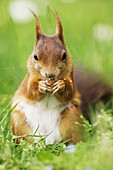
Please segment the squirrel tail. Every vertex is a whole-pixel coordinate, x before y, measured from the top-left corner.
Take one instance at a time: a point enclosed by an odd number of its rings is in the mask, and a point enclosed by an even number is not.
[[[78,89],[80,93],[82,102],[81,107],[82,112],[85,118],[91,121],[91,116],[89,106],[90,104],[94,109],[96,104],[97,103],[101,100],[104,103],[108,102],[112,97],[113,95],[113,87],[110,86],[105,79],[101,76],[100,76],[94,72],[87,73],[89,72],[85,69],[81,67],[76,67],[74,73],[75,81],[77,85]]]

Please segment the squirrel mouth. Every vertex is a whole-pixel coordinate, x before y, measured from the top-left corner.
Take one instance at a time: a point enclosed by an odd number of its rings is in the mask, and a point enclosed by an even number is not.
[[[49,78],[45,77],[44,80],[51,81],[56,81],[56,78]]]

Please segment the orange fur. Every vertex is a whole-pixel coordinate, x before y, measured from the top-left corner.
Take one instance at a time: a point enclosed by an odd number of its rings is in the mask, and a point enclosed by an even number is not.
[[[25,114],[18,111],[19,110],[14,110],[13,114],[12,112],[12,118],[11,116],[12,122],[12,128],[14,135],[20,136],[27,135],[33,135],[33,133],[31,127],[27,124],[25,116]],[[29,138],[32,138],[30,137],[24,137],[25,140],[29,140],[29,142],[31,142],[34,140]],[[17,141],[18,144],[20,141],[18,137],[16,141]]]
[[[82,129],[80,125],[76,125],[75,122],[79,122],[81,124],[83,123],[82,119],[80,117],[81,115],[80,108],[77,108],[73,105],[72,105],[64,111],[62,113],[62,118],[60,124],[60,129],[61,135],[63,135],[68,131],[70,131],[64,138],[63,140],[65,141],[69,139],[71,139],[70,142],[71,143],[76,143],[80,141],[81,140],[83,140],[83,136],[82,136],[84,131],[83,128]]]

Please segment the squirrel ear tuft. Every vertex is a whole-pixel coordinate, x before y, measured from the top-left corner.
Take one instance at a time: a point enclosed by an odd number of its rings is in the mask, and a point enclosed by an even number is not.
[[[56,34],[63,43],[64,43],[63,32],[62,24],[61,23],[60,19],[56,10],[53,11],[50,7],[48,7],[51,12],[52,12],[56,19],[57,24],[56,29]]]
[[[58,16],[57,15],[56,21],[57,21],[56,34],[63,43],[64,41],[63,34],[63,30],[61,22]]]
[[[35,13],[30,9],[30,10],[34,16],[36,20],[36,44],[42,34],[41,27],[40,23]]]

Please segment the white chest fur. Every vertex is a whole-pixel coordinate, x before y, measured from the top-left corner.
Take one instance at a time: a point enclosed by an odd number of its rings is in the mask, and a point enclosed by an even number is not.
[[[24,102],[21,101],[18,105],[17,107],[20,111],[24,112],[26,116],[26,120],[28,124],[29,124],[33,131],[34,132],[36,131],[37,127],[39,127],[36,133],[36,135],[48,135],[50,132],[50,135],[46,137],[46,144],[51,144],[58,140],[60,137],[59,125],[60,121],[60,115],[61,111],[63,111],[65,107],[65,105],[63,105],[58,101],[54,95],[53,96],[48,94],[48,95],[45,96],[45,98],[38,102],[31,102],[28,104]],[[34,139],[39,140],[39,138],[36,138]]]

